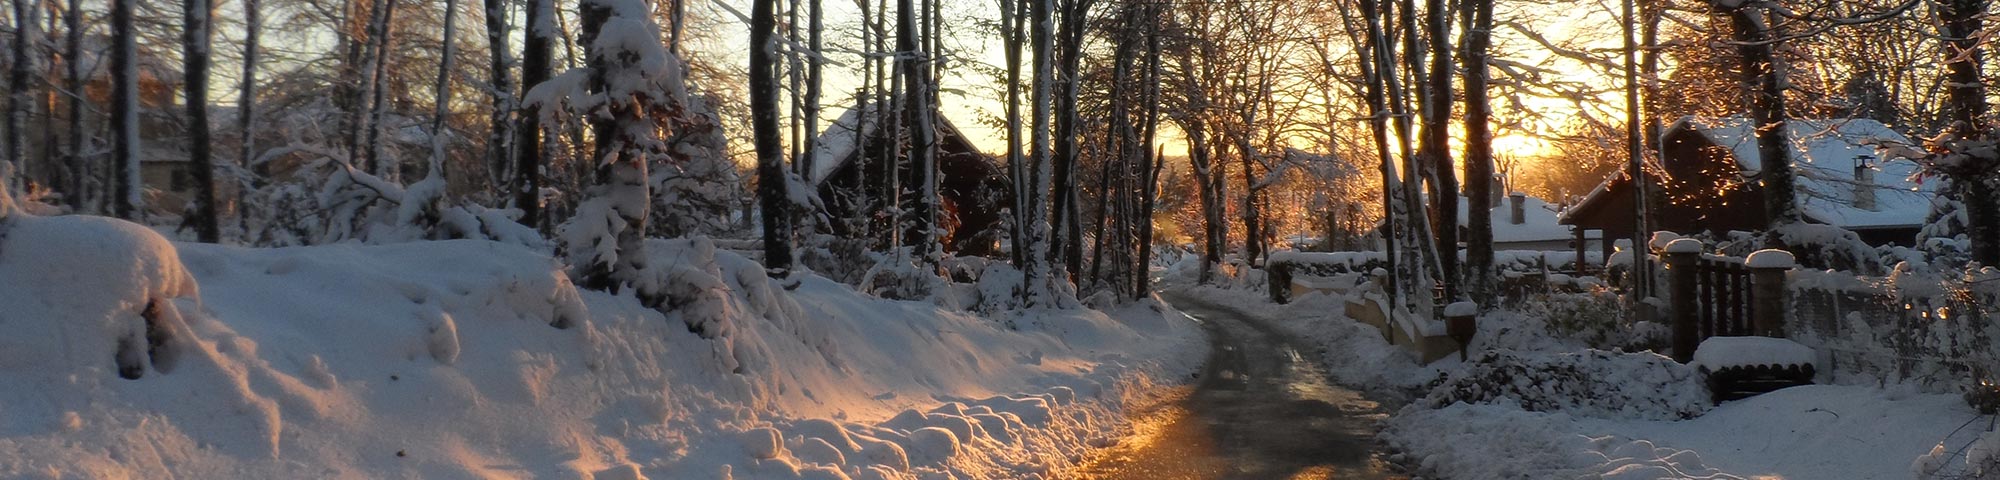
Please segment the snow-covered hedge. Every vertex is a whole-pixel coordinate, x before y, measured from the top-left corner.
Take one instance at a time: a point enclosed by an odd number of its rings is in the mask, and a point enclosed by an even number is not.
[[[1429,395],[1414,404],[1426,408],[1442,408],[1456,403],[1483,404],[1512,404],[1529,411],[1560,411],[1582,416],[1658,420],[1689,419],[1700,415],[1710,408],[1710,395],[1694,369],[1653,353],[1623,353],[1594,350],[1548,354],[1499,350],[1486,352],[1461,369],[1440,374]]]
[[[1834,380],[1842,382],[1859,380],[1869,383],[1911,383],[1933,391],[1956,391],[1975,382],[1975,371],[2000,372],[2000,328],[1993,320],[2000,317],[2000,271],[1989,267],[1946,269],[1919,262],[1902,262],[1885,277],[1860,276],[1838,271],[1804,271],[1793,274],[1790,328],[1801,342],[1833,353]]]

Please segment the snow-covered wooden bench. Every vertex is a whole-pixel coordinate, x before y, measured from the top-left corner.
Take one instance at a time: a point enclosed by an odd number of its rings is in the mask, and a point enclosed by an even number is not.
[[[1696,350],[1692,364],[1705,378],[1716,403],[1744,398],[1792,386],[1812,384],[1816,369],[1816,353],[1810,348],[1788,339],[1756,336],[1722,336],[1705,339]]]

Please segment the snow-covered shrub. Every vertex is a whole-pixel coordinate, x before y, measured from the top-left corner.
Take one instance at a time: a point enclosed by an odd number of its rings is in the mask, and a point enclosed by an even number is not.
[[[838,282],[852,286],[859,286],[863,276],[877,260],[875,255],[870,249],[874,239],[866,238],[842,238],[831,235],[809,235],[804,237],[795,252],[799,264],[821,275]]]
[[[154,372],[171,372],[178,351],[190,348],[186,326],[181,320],[179,300],[191,301],[199,296],[197,287],[168,240],[142,226],[121,220],[90,216],[34,217],[12,209],[11,202],[0,201],[0,305],[18,306],[0,314],[0,373],[16,369],[68,372],[91,367],[133,380]]]
[[[443,178],[431,178],[406,186],[371,175],[328,156],[305,164],[288,179],[254,190],[245,202],[257,220],[246,240],[253,245],[276,246],[310,245],[351,241],[380,244],[427,240],[475,239],[490,240],[538,249],[547,248],[547,242],[537,231],[517,223],[518,210],[492,209],[474,204],[454,205],[446,196]]]
[[[1857,277],[1841,285],[1816,279],[1813,286],[1840,296],[1839,322],[1806,329],[1807,339],[1824,345],[1836,354],[1837,375],[1859,376],[1881,383],[1909,383],[1935,391],[1958,391],[2000,372],[2000,327],[1993,320],[2000,317],[2000,279],[2000,270],[1977,266],[1962,270],[1946,270],[1915,261],[1898,264],[1887,277]],[[1800,297],[1826,302],[1829,295],[1811,292]]]
[[[1947,188],[1932,200],[1930,210],[1927,214],[1926,221],[1916,237],[1916,247],[1936,262],[1943,264],[1961,264],[1969,259],[1970,240],[1967,234],[1970,227],[1970,220],[1963,203],[1947,195],[1952,189],[1947,182]]]
[[[649,169],[653,200],[652,217],[648,227],[649,236],[672,238],[694,235],[716,236],[738,232],[746,224],[731,217],[737,208],[745,191],[742,172],[730,158],[720,120],[704,96],[689,96],[685,111],[669,120],[673,126],[665,139],[664,155]]]
[[[1442,408],[1455,403],[1516,405],[1525,410],[1548,412],[1560,411],[1583,416],[1629,419],[1668,420],[1693,418],[1706,412],[1711,404],[1708,390],[1695,370],[1663,356],[1650,353],[1621,353],[1596,350],[1547,354],[1491,349],[1461,369],[1444,373],[1431,385],[1431,393],[1415,404],[1427,408]]]
[[[1669,327],[1659,323],[1642,321],[1624,309],[1621,296],[1605,288],[1593,288],[1579,293],[1558,293],[1530,296],[1509,309],[1529,319],[1537,320],[1541,331],[1532,333],[1597,349],[1632,351],[1650,350],[1665,345],[1670,335]]]
[[[1875,248],[1862,241],[1856,233],[1836,226],[1820,224],[1794,223],[1780,226],[1776,231],[1788,250],[1797,254],[1798,266],[1848,271],[1864,274],[1882,274],[1882,262]]]

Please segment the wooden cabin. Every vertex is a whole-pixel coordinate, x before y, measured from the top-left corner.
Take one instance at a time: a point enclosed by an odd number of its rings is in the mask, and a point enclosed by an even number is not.
[[[919,171],[905,161],[909,147],[907,128],[901,129],[896,142],[890,142],[883,127],[882,103],[868,102],[844,113],[818,137],[807,180],[816,187],[832,219],[834,233],[848,237],[874,236],[886,246],[891,217],[886,199],[890,198],[889,179],[895,178],[903,195],[902,209],[909,210],[912,195],[924,189]],[[940,116],[936,128],[939,143],[937,191],[940,197],[940,226],[944,231],[941,241],[945,252],[957,255],[992,256],[1004,254],[1003,241],[1007,236],[1006,212],[1012,207],[1012,184],[1004,169],[991,157],[983,153],[948,120]],[[917,238],[919,231],[903,231],[903,238]],[[865,212],[870,220],[866,222],[851,221]]]
[[[1808,222],[1832,225],[1855,232],[1870,245],[1910,245],[1921,227],[1935,195],[1934,186],[1921,185],[1915,178],[1920,167],[1908,159],[1882,159],[1876,147],[1888,143],[1911,144],[1909,139],[1884,124],[1869,119],[1820,119],[1787,121],[1797,189],[1795,199]],[[1687,234],[1761,230],[1767,225],[1761,187],[1756,180],[1762,166],[1750,120],[1740,117],[1705,119],[1684,116],[1662,132],[1661,163],[1666,179],[1650,179],[1649,211],[1652,229]],[[1619,170],[1562,215],[1562,223],[1589,230],[1600,230],[1606,238],[1630,238],[1635,228],[1632,181],[1626,170]]]

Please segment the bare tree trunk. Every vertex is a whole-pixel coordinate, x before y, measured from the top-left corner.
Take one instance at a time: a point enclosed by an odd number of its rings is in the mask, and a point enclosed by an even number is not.
[[[15,191],[24,192],[28,152],[26,131],[29,107],[33,102],[33,92],[30,81],[33,64],[30,55],[39,36],[35,31],[38,23],[40,8],[37,3],[29,0],[14,0],[12,4],[15,23],[14,36],[10,53],[12,66],[9,76],[9,95],[6,114],[7,146],[6,159],[14,173],[8,180]]]
[[[1431,200],[1437,216],[1435,235],[1439,269],[1442,274],[1440,279],[1447,302],[1461,298],[1458,258],[1458,209],[1459,187],[1450,153],[1449,127],[1453,102],[1449,23],[1446,0],[1427,0],[1426,21],[1429,30],[1431,57],[1427,101],[1423,102],[1423,148],[1435,185]]]
[[[359,78],[361,85],[354,90],[353,109],[350,113],[349,165],[364,167],[369,173],[374,173],[374,166],[368,163],[366,153],[373,101],[377,96],[374,91],[380,85],[376,81],[379,64],[376,60],[380,54],[378,41],[383,35],[387,25],[386,15],[394,8],[389,4],[396,0],[369,0],[369,19],[366,24],[365,39],[355,39],[361,51],[354,61],[360,65]]]
[[[509,54],[509,27],[507,23],[507,0],[484,0],[484,13],[490,60],[490,96],[492,112],[489,133],[485,147],[485,156],[491,182],[505,191],[510,183],[507,179],[511,165],[509,156],[512,152],[508,143],[513,136],[511,115],[515,109],[513,80],[510,71],[512,61]]]
[[[135,0],[112,0],[113,57],[112,62],[113,90],[112,121],[117,137],[112,161],[118,185],[114,190],[113,212],[119,217],[130,220],[139,220],[143,206],[141,194],[139,155],[139,105],[137,93],[136,34],[134,23]]]
[[[1022,190],[1029,193],[1027,203],[1028,223],[1024,228],[1028,242],[1026,255],[1028,267],[1024,269],[1024,301],[1030,307],[1056,307],[1061,305],[1060,294],[1056,286],[1059,280],[1051,255],[1051,229],[1046,191],[1052,180],[1049,126],[1055,78],[1053,66],[1055,58],[1052,18],[1053,0],[1025,0],[1032,2],[1029,15],[1034,53],[1032,65],[1034,83],[1030,125],[1030,161],[1027,171],[1028,188]]]
[[[937,148],[935,122],[932,118],[930,68],[928,64],[934,52],[924,51],[923,43],[918,40],[919,31],[926,30],[919,22],[920,12],[912,0],[898,0],[898,61],[906,89],[906,105],[904,114],[910,127],[910,163],[916,170],[914,174],[921,185],[912,209],[913,222],[918,232],[913,249],[924,266],[935,269],[941,261],[937,233]]]
[[[83,27],[81,21],[81,0],[68,0],[64,17],[66,31],[65,57],[68,117],[68,161],[74,173],[71,179],[70,194],[66,196],[68,205],[75,211],[83,211],[88,197],[103,198],[89,187],[90,179],[94,178],[92,164],[85,153],[89,133],[85,128],[83,119],[85,102],[89,100],[83,93],[84,77],[82,62]],[[93,209],[100,214],[105,211],[101,203],[95,203]]]
[[[753,130],[758,161],[757,166],[765,264],[769,276],[776,278],[789,276],[792,264],[790,243],[791,229],[791,212],[787,209],[786,180],[784,169],[784,154],[778,118],[779,101],[777,87],[775,26],[777,0],[754,0],[751,22],[749,68]]]
[[[800,149],[804,154],[792,159],[802,173],[801,178],[811,182],[813,172],[817,167],[814,163],[818,145],[820,114],[823,90],[822,0],[808,0],[809,43],[810,55],[807,59],[808,66],[804,104],[805,145]]]
[[[1983,120],[1988,108],[1985,96],[1983,75],[1981,71],[1983,18],[1988,12],[1988,0],[1941,0],[1940,17],[1944,24],[1941,33],[1947,43],[1947,109],[1952,128],[1960,138],[1979,138],[1993,135]],[[1972,258],[1984,266],[2000,265],[2000,194],[1996,194],[1994,159],[1976,159],[1947,170],[1966,212]]]
[[[1022,44],[1025,36],[1022,27],[1024,23],[1026,0],[1000,0],[1003,32],[1006,38],[1006,50],[1007,74],[1005,123],[1007,147],[1007,162],[1009,170],[1012,221],[1010,227],[1011,244],[1009,249],[1012,260],[1016,268],[1025,270],[1027,266],[1023,252],[1026,245],[1023,227],[1027,224],[1026,203],[1027,190],[1022,187],[1027,180],[1023,163],[1025,159],[1021,151],[1020,93]]]
[[[1067,0],[1069,4],[1060,9],[1060,36],[1055,97],[1053,177],[1054,215],[1053,225],[1062,239],[1053,243],[1052,253],[1063,263],[1065,271],[1072,279],[1080,273],[1082,265],[1080,210],[1076,184],[1079,165],[1078,130],[1082,121],[1077,109],[1080,84],[1081,47],[1084,39],[1089,8],[1093,0]]]
[[[432,121],[430,126],[431,154],[427,167],[426,179],[447,180],[445,138],[446,121],[449,111],[449,104],[452,94],[450,82],[452,69],[454,65],[454,46],[456,31],[456,7],[458,0],[444,0],[444,13],[445,17],[442,36],[443,47],[440,58],[440,65],[434,92],[434,108]],[[444,187],[440,195],[448,193],[449,189]]]
[[[206,243],[219,243],[220,234],[215,202],[214,166],[207,104],[211,30],[209,24],[213,12],[207,0],[185,0],[183,37],[185,76],[185,98],[188,120],[190,161],[194,180],[194,194],[188,220],[195,228],[199,241]]]
[[[367,123],[365,148],[367,170],[387,181],[400,182],[400,164],[385,164],[382,158],[381,134],[388,107],[386,99],[388,89],[386,84],[388,63],[391,52],[395,11],[400,0],[387,0],[381,7],[384,13],[379,17],[382,23],[375,40],[375,52],[369,89],[372,97],[370,119]]]
[[[1749,110],[1761,164],[1760,180],[1764,202],[1763,207],[1770,230],[1765,239],[1767,246],[1782,248],[1782,242],[1774,230],[1778,227],[1803,221],[1795,199],[1794,173],[1788,147],[1787,114],[1783,96],[1785,67],[1774,54],[1773,36],[1764,9],[1756,4],[1730,6],[1718,1],[1718,8],[1729,17],[1740,58],[1739,68],[1743,86],[1751,90]],[[1635,248],[1643,248],[1646,240],[1635,238]]]
[[[1466,140],[1465,157],[1468,221],[1466,285],[1472,299],[1484,306],[1491,307],[1497,303],[1493,265],[1492,196],[1495,177],[1494,173],[1488,79],[1488,57],[1494,0],[1465,0],[1462,12],[1465,27],[1464,78],[1465,112],[1463,118]]]
[[[543,133],[546,127],[541,124],[539,106],[523,106],[515,120],[518,124],[513,128],[514,146],[513,205],[522,211],[520,222],[526,226],[541,229],[545,226],[541,202],[542,168],[545,161],[542,145]],[[554,7],[553,0],[530,0],[525,16],[522,79],[523,93],[550,79],[553,60]]]
[[[237,125],[240,139],[239,167],[242,172],[263,171],[255,165],[256,158],[255,129],[257,118],[257,76],[258,64],[261,60],[260,41],[262,26],[261,0],[244,0],[243,7],[245,14],[242,67],[238,104],[239,112]],[[236,208],[239,227],[244,229],[245,238],[249,237],[246,198],[251,186],[249,182],[239,180]]]
[[[1139,149],[1145,156],[1144,163],[1150,166],[1145,169],[1142,194],[1137,198],[1142,202],[1139,214],[1139,246],[1138,257],[1133,265],[1135,269],[1133,298],[1146,298],[1150,293],[1150,268],[1154,227],[1153,216],[1157,201],[1159,175],[1163,166],[1163,156],[1153,146],[1157,136],[1161,110],[1161,55],[1160,24],[1162,7],[1155,6],[1147,9],[1146,40],[1146,55],[1147,72],[1144,77],[1144,103],[1147,107],[1144,119],[1144,131]]]
[[[1366,25],[1366,46],[1362,69],[1367,85],[1367,101],[1370,112],[1370,125],[1380,163],[1384,217],[1380,233],[1383,239],[1385,263],[1394,281],[1387,282],[1386,287],[1392,309],[1402,305],[1401,295],[1407,290],[1404,280],[1406,267],[1401,266],[1400,247],[1406,243],[1404,237],[1408,213],[1402,211],[1402,189],[1406,187],[1397,178],[1388,131],[1389,118],[1395,113],[1388,108],[1390,98],[1388,78],[1394,75],[1393,47],[1382,28],[1381,11],[1376,0],[1360,0],[1360,6]]]

